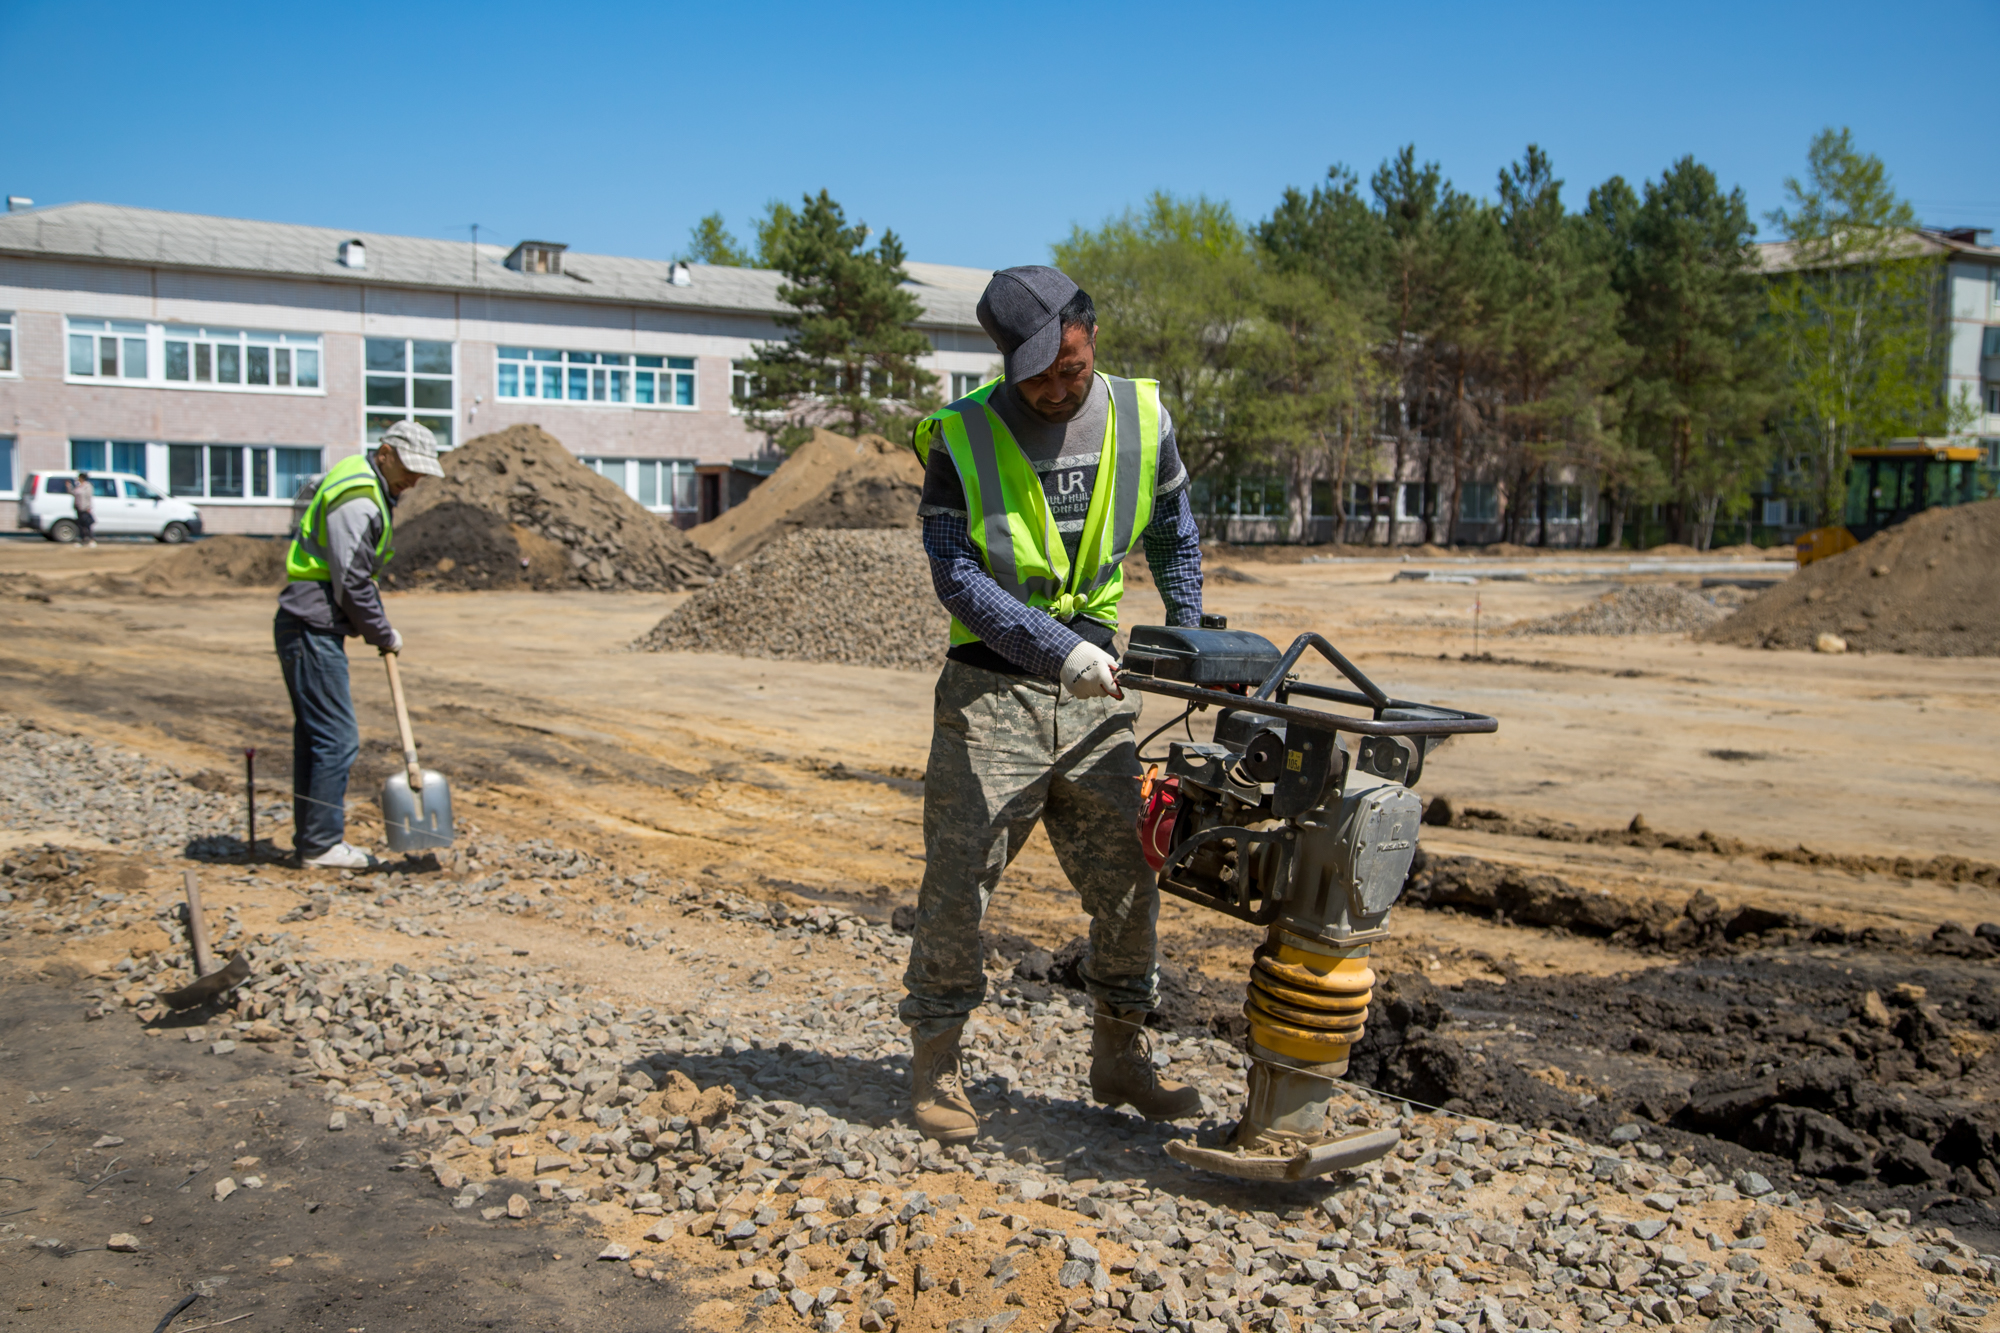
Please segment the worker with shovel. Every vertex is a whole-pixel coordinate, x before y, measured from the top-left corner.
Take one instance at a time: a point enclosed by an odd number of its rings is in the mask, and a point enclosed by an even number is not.
[[[1004,375],[918,423],[914,444],[927,469],[919,516],[935,589],[951,617],[951,648],[935,691],[934,733],[925,782],[926,859],[900,1016],[913,1032],[912,1116],[923,1134],[951,1144],[975,1138],[979,1121],[962,1084],[959,1034],[986,992],[979,927],[998,880],[1040,820],[1092,923],[1083,979],[1095,1002],[1090,1078],[1093,1097],[1107,1105],[1129,1104],[1151,1119],[1180,1119],[1200,1112],[1197,1090],[1159,1075],[1143,1025],[1157,1001],[1157,885],[1137,838],[1141,772],[1134,731],[1138,705],[1118,688],[1113,648],[1126,556],[1142,543],[1172,626],[1198,626],[1201,612],[1200,549],[1172,427],[1156,383],[1095,373],[1095,307],[1077,284],[1055,268],[1032,266],[996,272],[977,307],[978,319],[1004,355]]]
[[[359,753],[359,733],[350,693],[345,638],[357,635],[384,654],[399,653],[403,641],[386,617],[376,580],[392,556],[392,513],[397,498],[426,476],[443,476],[433,432],[418,423],[403,421],[390,426],[374,451],[343,459],[323,476],[293,538],[286,561],[289,582],[281,593],[274,628],[277,652],[294,713],[294,844],[302,865],[332,869],[364,869],[376,864],[372,855],[345,842],[345,798],[349,773]]]

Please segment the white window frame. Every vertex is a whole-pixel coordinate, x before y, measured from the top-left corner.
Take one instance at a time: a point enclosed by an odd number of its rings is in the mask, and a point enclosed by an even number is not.
[[[221,443],[169,442],[162,445],[166,454],[164,483],[149,476],[147,481],[166,496],[202,506],[248,507],[291,506],[295,495],[279,492],[278,450],[309,452],[317,456],[313,467],[304,472],[294,472],[295,478],[321,474],[325,467],[325,447],[305,445],[252,445]],[[209,494],[216,454],[236,451],[238,473],[243,479],[244,494],[239,496]],[[174,478],[174,450],[198,449],[201,493],[187,493],[178,488]],[[263,492],[256,491],[261,472]]]
[[[363,339],[363,435],[368,446],[374,446],[394,421],[413,420],[430,428],[437,437],[440,451],[448,451],[457,444],[460,366],[459,347],[456,340],[368,336]],[[434,370],[419,371],[415,367],[415,345],[443,346],[449,350],[450,371],[442,374]],[[370,369],[372,343],[402,343],[401,370]],[[447,408],[419,407],[414,403],[419,384],[434,385],[441,382],[446,384],[451,403]],[[403,402],[400,406],[370,403],[369,397],[379,381],[400,379]]]
[[[1990,416],[2000,416],[2000,382],[1990,382],[1985,385],[1985,406],[1986,414]]]
[[[512,403],[532,402],[571,407],[604,407],[654,411],[689,412],[699,411],[698,358],[691,355],[583,351],[506,345],[496,347],[494,377],[496,401]],[[687,402],[676,401],[684,388]],[[641,401],[641,394],[651,397],[652,401]],[[536,392],[521,392],[532,385]],[[555,395],[544,392],[553,386]]]
[[[1546,501],[1547,522],[1551,524],[1580,524],[1582,520],[1583,494],[1580,486],[1572,483],[1549,483]]]
[[[951,397],[950,401],[957,401],[986,383],[991,377],[982,372],[951,371],[950,375]]]
[[[619,485],[634,500],[652,512],[664,515],[699,513],[698,460],[691,458],[648,458],[584,456],[579,459],[585,466]],[[655,499],[650,504],[644,497],[648,490],[649,472]]]
[[[0,482],[5,482],[5,487],[0,489],[0,498],[11,499],[19,499],[19,446],[17,434],[0,435],[0,451],[4,451],[8,467],[4,477],[0,477]]]
[[[0,351],[0,379],[20,379],[19,362],[20,350],[14,311],[0,311],[0,343],[4,344]],[[0,494],[12,495],[12,491],[0,491]]]
[[[65,383],[76,384],[287,396],[325,397],[326,370],[324,340],[321,334],[67,315],[62,352]],[[187,373],[185,378],[169,377],[169,348],[178,349],[177,358]],[[76,368],[83,341],[88,340],[90,370],[81,372]],[[225,363],[233,366],[234,380],[223,379]],[[261,365],[264,383],[250,380]],[[140,373],[133,374],[134,360],[143,357]],[[308,374],[315,382],[302,386],[298,381]],[[105,374],[107,352],[113,373]]]

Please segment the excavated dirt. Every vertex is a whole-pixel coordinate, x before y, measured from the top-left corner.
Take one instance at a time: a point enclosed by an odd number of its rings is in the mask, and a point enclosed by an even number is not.
[[[1566,843],[1750,857],[1769,863],[1783,863],[1860,873],[1874,873],[2000,888],[2000,865],[1964,857],[1940,855],[1928,858],[1875,856],[1822,851],[1799,845],[1784,847],[1755,843],[1702,830],[1692,835],[1654,830],[1640,814],[1623,828],[1586,829],[1570,823],[1517,815],[1482,807],[1455,808],[1449,799],[1440,797],[1425,803],[1424,819],[1432,826]],[[1749,762],[1761,757],[1749,751],[1715,751],[1712,756],[1726,761]]]
[[[253,587],[276,586],[285,581],[286,541],[235,535],[209,537],[184,548],[160,555],[132,579],[141,591],[158,596],[218,586]],[[105,575],[107,585],[123,584],[125,577]],[[108,591],[123,591],[123,587],[107,586]]]
[[[937,601],[921,544],[915,531],[802,529],[765,548],[668,614],[633,646],[642,651],[718,652],[752,657],[918,669],[940,666],[948,643],[947,618]]]
[[[1943,656],[2000,656],[2000,499],[1922,513],[1840,555],[1808,565],[1793,578],[1748,601],[1737,615],[1703,634],[1708,641],[1766,648],[1812,649],[1821,634],[1836,634],[1853,650]]]
[[[556,438],[530,424],[475,438],[441,458],[445,476],[420,484],[399,507],[395,535],[396,557],[382,581],[389,586],[474,590],[527,588],[549,590],[580,585],[598,590],[669,591],[705,585],[716,572],[713,560],[669,523],[647,511],[616,485],[583,466]]]
[[[822,429],[796,451],[740,505],[689,531],[688,537],[725,567],[735,565],[790,533],[805,528],[840,529],[914,528],[924,473],[912,450],[873,434],[854,439]]]

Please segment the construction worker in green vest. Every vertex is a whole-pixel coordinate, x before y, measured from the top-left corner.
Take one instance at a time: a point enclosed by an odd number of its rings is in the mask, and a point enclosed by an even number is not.
[[[277,652],[294,714],[293,765],[295,852],[302,865],[330,869],[366,869],[376,864],[374,856],[345,842],[344,803],[349,773],[359,753],[358,727],[351,700],[345,639],[357,635],[384,654],[401,651],[402,637],[388,622],[376,581],[392,556],[392,514],[397,498],[427,476],[443,476],[433,432],[412,421],[391,424],[374,450],[341,460],[323,476],[290,544],[286,563],[288,582],[280,595],[274,628]]]
[[[951,616],[950,649],[935,691],[934,731],[925,782],[926,859],[900,1017],[912,1031],[911,1114],[922,1133],[947,1144],[976,1138],[979,1121],[966,1085],[960,1046],[962,1029],[987,992],[979,925],[1002,873],[1040,821],[1092,921],[1081,976],[1095,1003],[1090,1069],[1092,1095],[1106,1105],[1128,1104],[1152,1120],[1198,1115],[1200,1094],[1156,1068],[1144,1024],[1157,1002],[1157,886],[1137,838],[1141,772],[1133,731],[1139,705],[1118,688],[1114,647],[1126,554],[1143,545],[1170,624],[1196,627],[1201,613],[1200,547],[1170,418],[1154,381],[1118,378],[1095,370],[1096,316],[1090,297],[1054,267],[1030,266],[996,272],[977,307],[978,319],[1003,355],[1004,374],[918,423],[914,444],[927,469],[919,514],[935,590]]]

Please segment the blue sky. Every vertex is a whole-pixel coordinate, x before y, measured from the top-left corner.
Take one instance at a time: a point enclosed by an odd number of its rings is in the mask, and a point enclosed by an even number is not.
[[[1228,200],[1246,220],[1264,215],[1286,184],[1310,185],[1336,160],[1367,172],[1406,142],[1477,194],[1532,140],[1550,151],[1572,206],[1612,173],[1640,181],[1690,152],[1746,193],[1756,216],[1778,204],[1816,129],[1848,124],[1929,223],[2000,226],[2000,156],[1986,74],[2000,50],[2000,5],[1986,0],[1925,21],[1864,5],[1225,5],[961,6],[785,4],[204,6],[11,0],[0,7],[0,80],[13,111],[0,188],[47,204],[80,199],[423,236],[562,240],[580,250],[671,257],[701,214],[720,209],[741,237],[768,200],[826,187],[857,218],[901,233],[912,258],[990,267],[1041,260],[1074,223],[1092,225],[1161,189]]]

